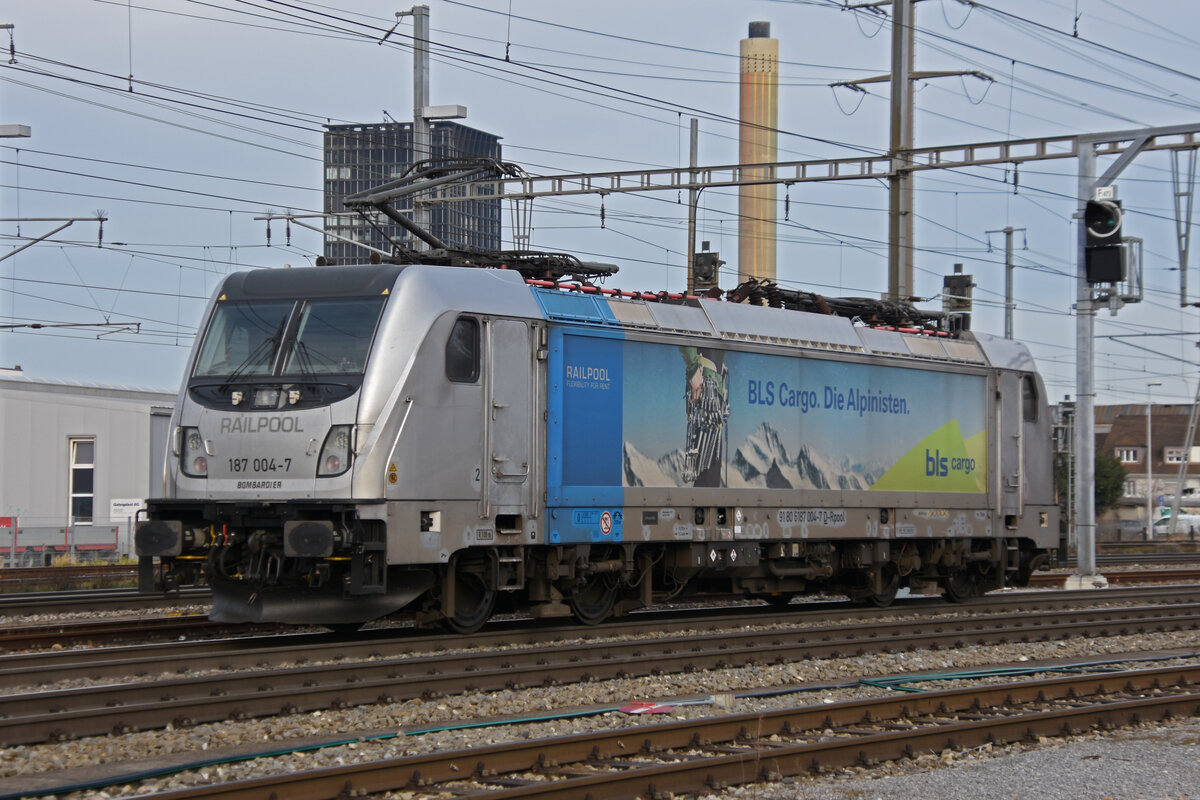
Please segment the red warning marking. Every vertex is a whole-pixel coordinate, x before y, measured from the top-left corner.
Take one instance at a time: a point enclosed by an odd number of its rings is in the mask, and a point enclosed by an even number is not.
[[[622,707],[619,710],[628,714],[654,714],[669,713],[674,710],[674,706],[652,702],[638,701]]]
[[[604,511],[601,516],[600,523],[601,531],[603,535],[608,535],[612,529],[613,521],[610,512]]]

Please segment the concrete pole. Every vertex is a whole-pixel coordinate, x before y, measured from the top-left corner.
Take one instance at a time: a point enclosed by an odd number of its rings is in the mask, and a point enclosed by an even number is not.
[[[1147,514],[1146,529],[1146,541],[1153,539],[1153,456],[1152,431],[1152,402],[1151,393],[1152,387],[1163,386],[1158,382],[1147,384],[1146,425],[1146,436],[1147,440],[1146,459],[1147,476],[1146,499],[1146,510]]]
[[[430,124],[423,111],[429,104],[429,6],[417,5],[412,8],[414,23],[413,52],[413,124],[412,159],[414,163],[431,157],[430,134]],[[422,230],[430,231],[430,216],[429,207],[421,202],[420,193],[413,195],[413,220]],[[429,245],[414,236],[413,245],[419,251],[429,250]]]
[[[914,106],[911,76],[914,64],[913,0],[892,0],[892,44],[890,146],[889,151],[893,173],[889,186],[889,278],[888,299],[905,301],[913,295],[913,197],[912,172],[906,168],[914,140],[913,121]]]
[[[693,294],[695,289],[696,218],[699,195],[699,190],[696,185],[696,175],[695,170],[698,160],[698,118],[691,118],[690,122],[689,179],[688,219],[687,240],[687,294]]]
[[[1015,229],[1010,226],[1003,229],[986,231],[987,234],[998,233],[1005,233],[1005,317],[1004,338],[1013,339],[1013,317],[1015,305],[1014,301],[1013,276],[1014,267],[1013,258],[1013,233],[1019,230],[1023,231],[1024,229]]]
[[[1181,509],[1181,499],[1185,488],[1198,419],[1200,412],[1200,384],[1198,384],[1190,413],[1174,494],[1171,506],[1168,534],[1173,535],[1178,529],[1178,521]]]
[[[1014,229],[1010,227],[1004,228],[1005,238],[1005,319],[1004,338],[1013,339],[1013,315],[1014,311],[1013,288],[1013,277],[1012,242]]]
[[[1092,298],[1092,290],[1086,279],[1086,230],[1081,223],[1077,228],[1076,379],[1075,445],[1076,449],[1076,513],[1077,571],[1067,582],[1067,588],[1087,588],[1108,583],[1096,573],[1095,540],[1096,531],[1094,493],[1095,480],[1094,387],[1093,381],[1095,304]],[[1080,142],[1078,155],[1079,171],[1078,195],[1080,210],[1091,196],[1095,182],[1096,156],[1094,143]]]

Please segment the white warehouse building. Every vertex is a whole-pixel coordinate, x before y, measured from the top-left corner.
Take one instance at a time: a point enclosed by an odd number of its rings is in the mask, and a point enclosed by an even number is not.
[[[0,369],[0,565],[41,565],[64,553],[109,558],[132,553],[131,522],[147,497],[160,495],[174,393],[147,388],[30,378],[18,369]]]

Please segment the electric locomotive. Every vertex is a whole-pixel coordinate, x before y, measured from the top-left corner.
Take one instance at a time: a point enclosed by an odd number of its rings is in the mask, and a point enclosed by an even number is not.
[[[936,324],[907,327],[742,302],[634,293],[528,278],[517,271],[411,263],[241,271],[226,278],[209,304],[176,405],[162,497],[151,500],[135,534],[143,589],[207,581],[216,620],[352,625],[398,613],[460,632],[475,631],[500,607],[538,616],[573,616],[587,625],[671,597],[730,591],[784,605],[800,593],[831,592],[886,606],[901,588],[959,599],[1028,580],[1058,539],[1045,389],[1027,350],[1019,343],[978,333],[951,334]]]

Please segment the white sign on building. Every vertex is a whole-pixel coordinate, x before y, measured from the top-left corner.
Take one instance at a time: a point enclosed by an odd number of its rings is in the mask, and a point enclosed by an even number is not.
[[[114,524],[124,523],[127,520],[131,520],[135,519],[138,511],[145,508],[145,500],[139,498],[135,499],[110,499],[110,508],[109,521]]]
[[[109,522],[117,527],[117,539],[119,552],[127,555],[132,553],[132,530],[139,511],[145,508],[145,500],[138,498],[132,499],[110,499],[110,509]]]

